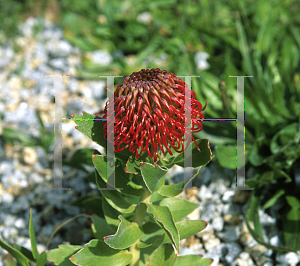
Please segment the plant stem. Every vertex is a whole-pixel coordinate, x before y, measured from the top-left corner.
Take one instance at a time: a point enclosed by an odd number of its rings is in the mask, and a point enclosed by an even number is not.
[[[140,204],[144,202],[149,202],[150,198],[152,194],[147,190],[146,190],[140,201],[139,205],[136,208],[133,221],[136,222],[141,228],[145,215],[146,211],[146,207],[145,204]],[[130,252],[133,256],[132,260],[131,261],[130,266],[139,266],[140,254],[140,250],[137,246],[137,243],[140,241],[135,242],[130,248]]]

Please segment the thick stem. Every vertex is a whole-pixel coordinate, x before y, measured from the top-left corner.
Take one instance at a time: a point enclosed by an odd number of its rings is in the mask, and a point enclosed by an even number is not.
[[[146,207],[145,204],[140,204],[140,203],[145,202],[149,202],[150,198],[152,194],[147,190],[146,190],[142,198],[141,199],[139,204],[136,208],[134,216],[134,222],[136,222],[141,228],[145,215],[146,211]],[[130,266],[139,266],[140,254],[140,250],[137,246],[137,243],[140,241],[135,242],[130,248],[130,252],[133,256],[132,260],[131,261]]]

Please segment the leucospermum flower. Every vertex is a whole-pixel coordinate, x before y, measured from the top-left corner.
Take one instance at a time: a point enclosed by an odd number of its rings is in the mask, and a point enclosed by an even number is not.
[[[178,78],[172,73],[157,68],[155,69],[143,69],[139,72],[135,72],[123,80],[123,84],[117,87],[114,94],[115,117],[110,117],[109,122],[114,124],[114,148],[115,152],[119,152],[129,147],[129,151],[136,154],[137,160],[141,155],[146,150],[150,157],[157,161],[158,153],[159,148],[165,155],[165,148],[172,156],[171,146],[176,152],[180,153],[184,151],[184,141],[188,140],[188,146],[191,141],[191,136],[196,146],[199,150],[197,143],[191,134],[202,130],[201,120],[205,116],[201,113],[202,107],[200,102],[195,99],[195,93],[191,90],[191,133],[187,132],[185,140],[185,123],[186,119],[185,114],[185,82]],[[103,121],[104,127],[105,139],[107,139],[107,121]],[[104,111],[104,118],[107,118],[107,101]],[[110,135],[109,141],[113,139]]]

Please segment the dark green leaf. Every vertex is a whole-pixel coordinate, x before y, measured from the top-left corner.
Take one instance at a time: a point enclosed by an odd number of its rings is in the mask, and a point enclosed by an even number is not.
[[[115,209],[109,204],[108,203],[104,197],[102,201],[102,206],[105,218],[106,221],[108,225],[109,225],[113,232],[116,232],[117,229],[119,224],[119,220],[118,217],[121,213]]]
[[[93,215],[92,218],[93,224],[91,225],[94,235],[97,239],[99,239],[103,240],[103,237],[109,234],[113,234],[113,232],[112,230],[107,223],[106,220],[96,215]]]
[[[76,200],[70,205],[75,206],[89,210],[93,211],[96,214],[101,217],[103,217],[103,213],[101,205],[102,197],[98,196],[90,196],[86,195],[76,199]]]
[[[242,147],[241,151],[238,155],[237,152],[237,146],[225,146],[217,145],[216,148],[216,157],[222,167],[224,167],[232,169],[237,169],[241,168],[244,164],[244,147]],[[238,166],[237,164],[238,162]]]
[[[19,251],[30,260],[32,261],[36,261],[35,260],[33,257],[31,250],[29,250],[26,248],[15,243],[14,243],[13,247],[17,250]]]
[[[0,238],[0,246],[12,255],[18,262],[22,266],[30,266],[29,260],[24,256],[21,252],[7,244],[2,240]]]
[[[285,191],[282,189],[279,190],[264,204],[262,208],[265,209],[269,208],[275,204],[276,202],[280,197],[280,196],[285,194]]]
[[[165,232],[158,224],[150,222],[146,222],[143,226],[143,230],[144,234],[140,239],[140,241],[137,245],[138,248],[145,248],[150,246],[155,243],[159,238],[163,239],[163,237],[166,233]]]
[[[118,164],[115,168],[115,187],[118,188],[122,188],[122,189],[118,191],[122,193],[122,194],[135,196],[141,196],[143,195],[145,190],[142,186],[134,184],[134,183],[129,180],[129,175],[124,172],[122,164]],[[93,162],[99,174],[104,182],[106,182],[107,169],[105,156],[101,155],[94,155],[93,158]],[[102,181],[97,179],[98,183]]]
[[[32,253],[35,260],[38,258],[39,254],[37,250],[36,244],[35,235],[33,224],[32,215],[32,210],[30,207],[30,211],[29,226],[29,234],[31,243]]]
[[[43,252],[39,255],[37,259],[36,266],[45,266],[47,262],[47,254],[45,251]]]
[[[196,142],[200,150],[197,149],[195,144],[191,141],[192,149],[192,167],[195,168],[205,165],[209,162],[211,161],[212,157],[211,149],[210,148],[208,139],[197,139]],[[178,166],[184,167],[184,154],[182,153],[176,153],[175,150],[172,156],[167,153],[165,157],[162,161],[162,162],[166,167],[170,168],[175,164],[180,165]]]

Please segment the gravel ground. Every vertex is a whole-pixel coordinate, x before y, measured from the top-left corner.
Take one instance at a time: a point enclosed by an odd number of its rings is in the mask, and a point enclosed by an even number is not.
[[[89,112],[94,113],[105,106],[105,82],[76,79],[76,68],[81,68],[82,56],[88,56],[101,65],[109,64],[114,58],[103,50],[85,54],[64,40],[62,30],[49,22],[30,17],[26,22],[20,25],[21,34],[15,40],[19,51],[14,51],[12,42],[0,46],[0,112],[2,119],[0,126],[0,134],[4,126],[23,132],[32,137],[41,138],[40,127],[35,111],[39,111],[46,128],[50,131],[54,124],[54,112],[53,99],[54,95],[53,80],[45,75],[68,74],[72,77],[63,79],[64,83],[62,98],[64,117],[68,117],[73,113]],[[93,185],[86,181],[86,172],[63,166],[64,176],[63,187],[70,187],[71,191],[45,191],[45,187],[51,187],[53,183],[52,177],[53,161],[53,144],[46,152],[41,146],[27,147],[5,143],[0,138],[0,235],[6,242],[20,244],[31,250],[28,232],[29,209],[32,208],[34,224],[39,251],[43,251],[49,238],[56,226],[82,212],[77,208],[69,205],[79,196],[99,193]],[[192,182],[199,189],[183,192],[181,196],[199,204],[199,208],[189,215],[186,219],[201,219],[209,222],[209,226],[202,232],[181,242],[180,254],[201,254],[214,259],[213,266],[230,265],[261,265],[265,266],[278,265],[299,265],[299,258],[294,254],[274,255],[272,251],[255,242],[249,233],[243,219],[247,206],[247,200],[252,192],[244,191],[230,191],[226,189],[236,185],[231,183],[235,176],[233,171],[218,171],[213,164],[208,164]],[[74,230],[90,229],[90,221],[82,216],[58,232],[51,242],[49,249],[56,248],[58,244],[67,243],[83,245],[91,239],[90,234],[73,234]],[[62,130],[63,144],[63,158],[68,160],[76,149],[86,147],[95,148],[103,152],[102,148],[90,141],[75,129],[75,122],[63,122]],[[272,245],[280,245],[280,233],[276,226],[276,220],[260,210],[259,214],[266,238]],[[168,172],[174,183],[183,180],[183,169],[175,166]],[[0,248],[0,266],[5,265],[7,252]],[[41,22],[41,30],[36,33],[35,28]]]

